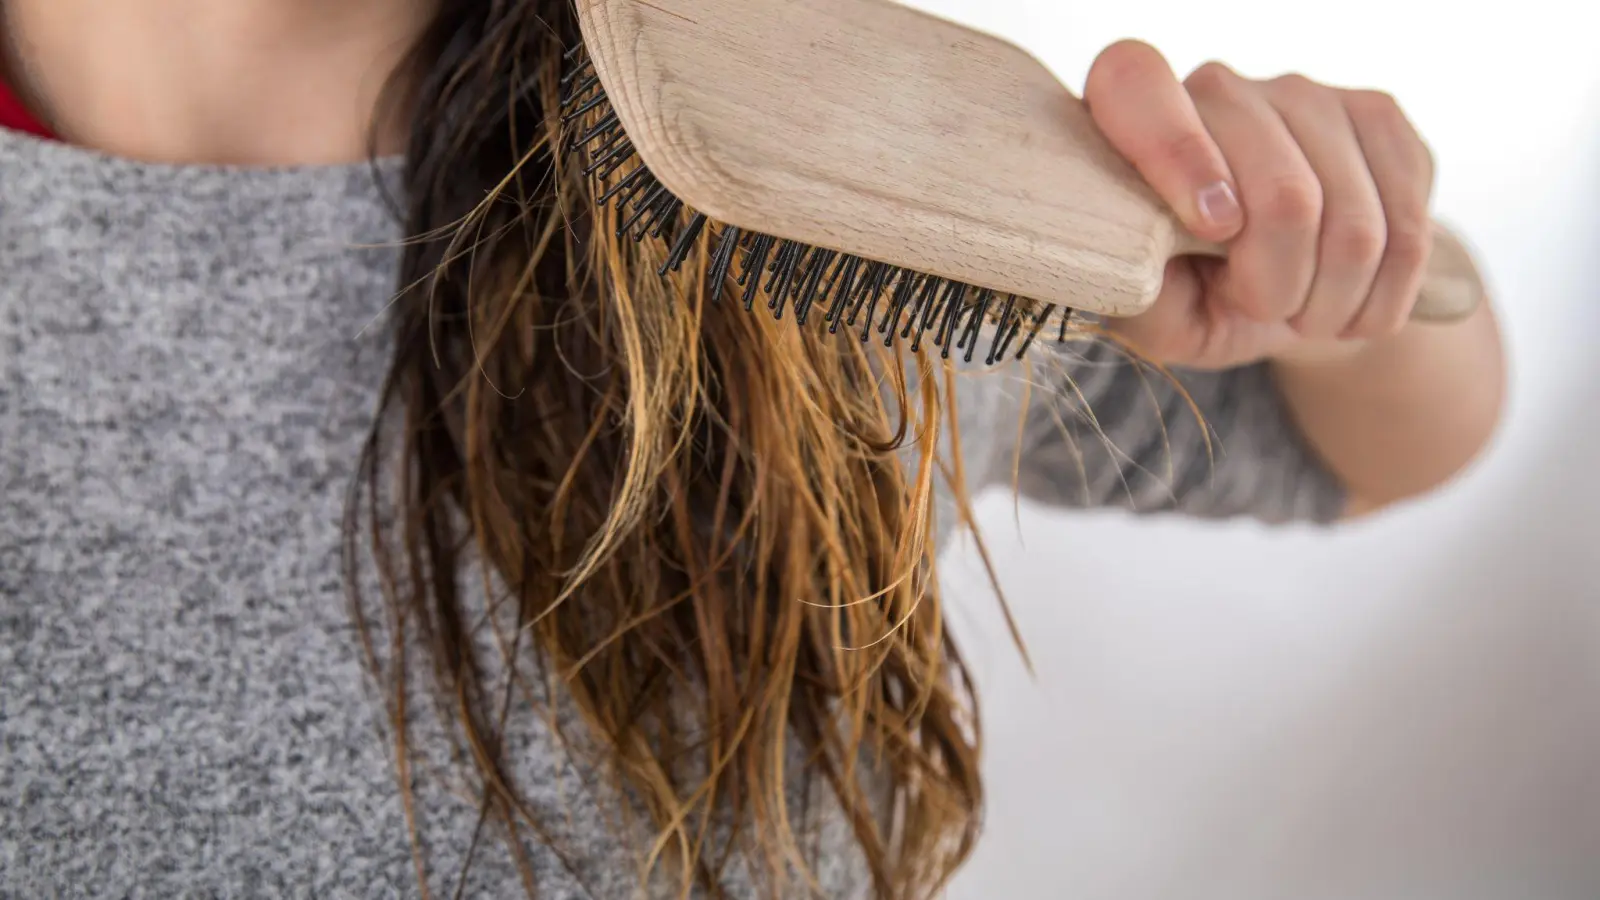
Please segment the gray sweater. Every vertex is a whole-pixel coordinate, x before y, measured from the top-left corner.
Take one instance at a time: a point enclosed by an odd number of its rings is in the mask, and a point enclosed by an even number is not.
[[[338,560],[341,507],[386,364],[383,307],[394,291],[397,230],[365,165],[261,170],[139,164],[0,130],[0,897],[413,897],[419,892],[380,707],[360,662],[341,588]],[[1214,462],[1205,451],[1200,428],[1176,393],[1097,352],[1055,351],[1078,391],[1049,380],[1033,391],[1021,452],[1021,490],[1045,504],[1285,521],[1328,522],[1342,503],[1338,487],[1297,442],[1263,373],[1255,368],[1187,378],[1221,443]],[[585,762],[565,756],[537,723],[524,732],[522,785],[557,824],[567,858],[532,849],[541,898],[631,896],[636,848],[614,838],[581,785]],[[1011,483],[1022,389],[1015,371],[963,381],[964,442],[974,486]],[[477,809],[438,752],[438,788],[420,789],[434,895],[451,893]],[[480,852],[466,896],[520,896],[521,886],[494,838]],[[861,888],[842,827],[823,834],[829,895],[846,896]],[[1103,438],[1086,424],[1085,404],[1095,412]]]

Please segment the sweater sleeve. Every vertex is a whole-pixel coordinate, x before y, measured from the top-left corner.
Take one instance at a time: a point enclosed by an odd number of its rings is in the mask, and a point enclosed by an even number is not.
[[[1346,501],[1343,486],[1300,437],[1264,364],[1220,372],[1163,372],[1128,360],[1109,345],[1099,343],[1059,347],[1034,367],[1016,454],[1000,454],[992,480],[1015,484],[1025,497],[1052,506],[1078,508],[1120,508],[1143,514],[1169,513],[1208,519],[1248,518],[1271,524],[1302,522],[1327,525],[1339,517]]]

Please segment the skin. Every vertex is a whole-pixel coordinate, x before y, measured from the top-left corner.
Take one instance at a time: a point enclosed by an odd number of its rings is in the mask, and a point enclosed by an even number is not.
[[[197,163],[259,166],[336,164],[364,160],[370,151],[369,128],[383,85],[432,18],[432,0],[149,0],[107,3],[101,0],[0,0],[9,82],[64,140],[119,156],[161,163]],[[391,154],[404,148],[405,122],[380,122],[378,151]]]
[[[1408,323],[1429,253],[1428,223],[1433,179],[1432,155],[1393,98],[1378,92],[1335,89],[1296,75],[1255,82],[1212,62],[1180,81],[1156,49],[1131,40],[1108,47],[1091,68],[1084,96],[1099,126],[1196,235],[1231,247],[1228,261],[1181,259],[1170,265],[1162,294],[1150,312],[1113,326],[1147,358],[1170,365],[1214,370],[1267,361],[1305,438],[1349,489],[1351,517],[1367,514],[1440,487],[1465,469],[1491,441],[1505,402],[1505,358],[1493,310],[1487,306],[1467,321],[1446,326]],[[361,160],[370,152],[367,128],[383,83],[430,17],[429,0],[158,0],[110,4],[100,0],[9,0],[3,4],[12,82],[67,140],[119,155],[160,162],[260,165],[326,164]],[[379,129],[379,152],[402,148],[405,122],[384,122]]]
[[[1229,245],[1229,260],[1179,259],[1169,266],[1161,295],[1150,311],[1112,326],[1147,358],[1172,366],[1217,370],[1266,361],[1307,441],[1349,489],[1348,516],[1366,515],[1436,489],[1459,474],[1486,449],[1501,419],[1506,393],[1506,361],[1495,313],[1488,303],[1466,321],[1445,325],[1410,323],[1431,247],[1429,226],[1434,164],[1431,152],[1394,99],[1382,92],[1336,89],[1293,74],[1268,80],[1247,80],[1220,63],[1205,64],[1180,82],[1158,50],[1127,40],[1105,49],[1090,70],[1084,96],[1099,127],[1197,236]]]

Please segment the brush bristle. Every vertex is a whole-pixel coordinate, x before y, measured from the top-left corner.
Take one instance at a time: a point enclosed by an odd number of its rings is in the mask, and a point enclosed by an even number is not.
[[[649,171],[622,126],[582,44],[567,53],[568,69],[561,80],[562,152],[576,159],[584,173],[604,189],[598,201],[616,210],[618,238],[664,240],[669,249],[659,273],[664,277],[682,267],[702,241],[712,241],[708,278],[716,298],[733,292],[749,311],[759,301],[779,320],[788,312],[802,328],[820,308],[822,321],[832,334],[844,329],[864,343],[880,336],[886,346],[907,338],[914,353],[931,344],[945,359],[956,353],[969,363],[975,359],[983,322],[996,326],[983,361],[992,366],[1007,358],[1022,359],[1054,316],[1061,322],[1057,340],[1065,340],[1074,311],[827,249],[719,223],[688,207]]]

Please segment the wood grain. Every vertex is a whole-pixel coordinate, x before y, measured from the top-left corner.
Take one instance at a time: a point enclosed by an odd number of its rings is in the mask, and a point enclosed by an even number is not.
[[[1136,315],[1154,302],[1167,260],[1178,254],[1225,252],[1196,242],[1094,126],[1086,108],[1044,65],[1011,43],[885,0],[577,0],[585,43],[614,108],[645,163],[667,188],[691,206],[723,222],[1009,293],[1111,316]],[[1469,314],[1483,301],[1483,282],[1466,248],[1441,225],[1416,318],[1446,322]]]

